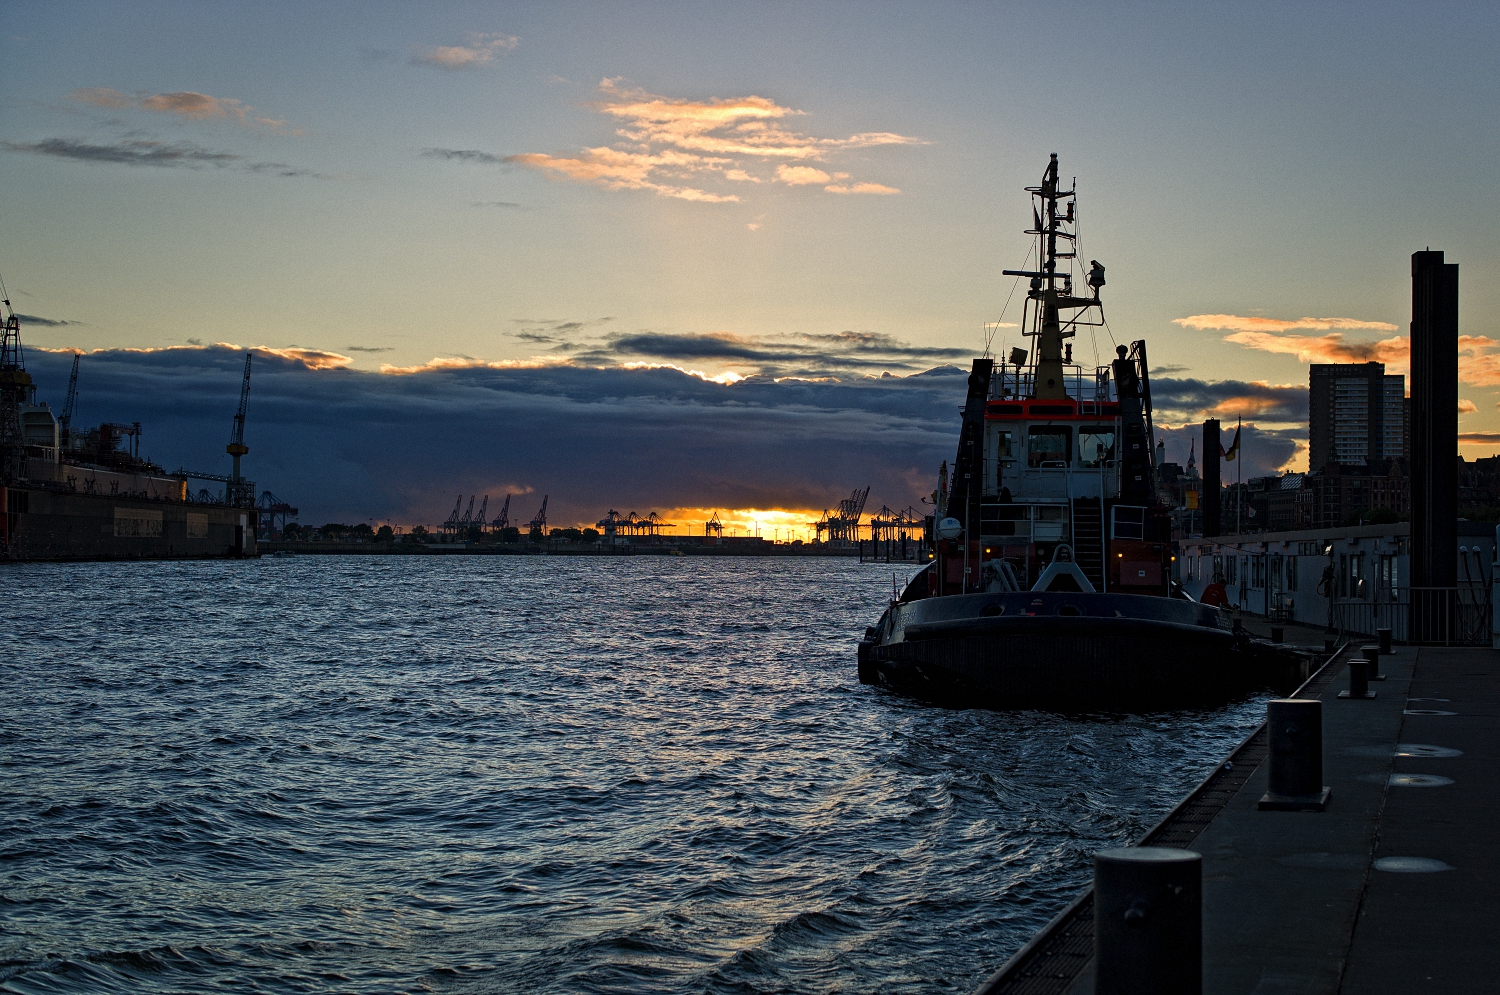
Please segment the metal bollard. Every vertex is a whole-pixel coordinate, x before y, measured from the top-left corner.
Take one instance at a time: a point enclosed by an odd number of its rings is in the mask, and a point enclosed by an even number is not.
[[[1388,628],[1377,628],[1376,632],[1379,651],[1382,655],[1388,655],[1392,653],[1392,629]]]
[[[1095,995],[1154,995],[1158,993],[1202,995],[1202,970],[1201,855],[1189,850],[1155,847],[1133,847],[1100,851],[1094,857]]]
[[[1284,628],[1280,627],[1271,627],[1271,640],[1273,643],[1280,644],[1284,642]]]
[[[1331,789],[1322,784],[1321,701],[1310,699],[1273,699],[1267,705],[1269,789],[1258,801],[1258,809],[1282,811],[1322,811],[1331,796]]]
[[[1362,646],[1362,654],[1368,665],[1368,681],[1382,681],[1387,678],[1379,672],[1379,659],[1381,652],[1378,644]]]
[[[1338,697],[1346,699],[1367,700],[1377,697],[1377,693],[1369,691],[1368,687],[1369,673],[1369,661],[1362,657],[1351,657],[1348,664],[1349,676],[1349,690],[1338,692]]]

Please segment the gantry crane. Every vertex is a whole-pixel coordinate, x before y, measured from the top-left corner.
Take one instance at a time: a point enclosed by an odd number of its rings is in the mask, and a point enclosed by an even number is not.
[[[544,499],[542,503],[541,507],[536,515],[527,525],[528,532],[534,529],[539,529],[544,536],[546,532],[546,512],[549,495],[544,495]]]
[[[507,494],[499,513],[491,524],[493,528],[498,531],[509,527],[509,519],[508,514],[511,495]]]

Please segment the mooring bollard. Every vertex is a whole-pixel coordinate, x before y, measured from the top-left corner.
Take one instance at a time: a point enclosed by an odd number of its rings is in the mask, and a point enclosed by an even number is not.
[[[1368,672],[1367,677],[1369,681],[1382,681],[1387,678],[1379,672],[1379,658],[1382,652],[1377,644],[1362,646],[1362,654],[1368,665]]]
[[[1280,627],[1271,627],[1271,640],[1273,643],[1280,644],[1284,642],[1284,628]]]
[[[1377,628],[1376,632],[1379,651],[1382,655],[1388,655],[1392,653],[1392,629],[1388,628]]]
[[[1132,847],[1099,851],[1094,857],[1095,995],[1153,995],[1159,993],[1202,995],[1201,855],[1189,850],[1155,847]]]
[[[1258,809],[1282,811],[1322,811],[1331,795],[1331,788],[1322,785],[1321,701],[1313,699],[1273,699],[1267,704],[1267,722],[1269,754],[1269,789],[1258,802]]]
[[[1369,691],[1368,686],[1370,664],[1368,660],[1362,656],[1350,658],[1348,665],[1349,675],[1349,690],[1339,692],[1338,697],[1344,699],[1367,700],[1377,697],[1376,692]]]

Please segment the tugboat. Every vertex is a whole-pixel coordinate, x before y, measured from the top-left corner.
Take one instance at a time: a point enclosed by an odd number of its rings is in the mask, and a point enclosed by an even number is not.
[[[1075,711],[1156,709],[1231,699],[1258,686],[1291,683],[1307,670],[1305,658],[1288,648],[1254,639],[1220,609],[1194,602],[1174,581],[1169,512],[1157,496],[1150,382],[1145,341],[1117,346],[1114,361],[1088,371],[1073,361],[1072,339],[1080,329],[1106,329],[1103,311],[1104,266],[1094,260],[1085,274],[1077,261],[1076,191],[1060,189],[1057,155],[1052,155],[1039,186],[1026,188],[1032,197],[1037,269],[1002,271],[1030,282],[1020,325],[1035,349],[1015,348],[998,363],[988,355],[973,360],[952,477],[943,466],[930,525],[934,558],[891,604],[859,645],[859,679],[942,705]]]

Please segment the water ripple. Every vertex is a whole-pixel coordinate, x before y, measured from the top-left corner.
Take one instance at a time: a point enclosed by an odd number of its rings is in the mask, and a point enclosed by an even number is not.
[[[238,563],[11,565],[13,646],[0,668],[0,990],[11,992],[793,992],[969,990],[1057,911],[1088,878],[1090,854],[1145,830],[1259,719],[1259,699],[1212,711],[1121,717],[947,711],[923,707],[855,682],[852,643],[890,592],[890,569],[841,561],[666,558],[307,558]]]

